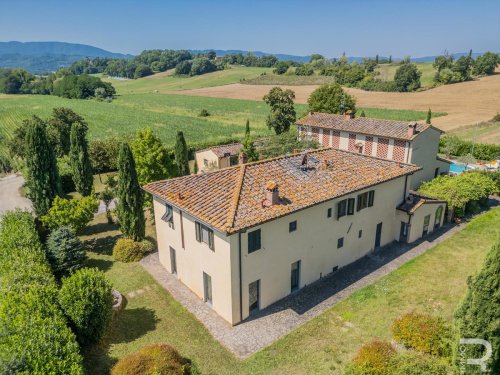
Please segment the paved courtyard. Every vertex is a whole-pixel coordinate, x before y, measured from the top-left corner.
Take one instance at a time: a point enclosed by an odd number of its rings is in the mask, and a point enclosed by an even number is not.
[[[357,290],[370,284],[439,243],[461,229],[463,225],[456,226],[447,224],[426,238],[410,245],[394,243],[383,248],[378,251],[359,260],[316,282],[256,313],[242,323],[232,326],[215,313],[212,309],[176,278],[169,273],[159,262],[158,253],[154,253],[144,258],[141,262],[142,266],[176,299],[181,303],[205,325],[212,335],[239,358],[245,358],[267,346],[296,328],[320,314]]]

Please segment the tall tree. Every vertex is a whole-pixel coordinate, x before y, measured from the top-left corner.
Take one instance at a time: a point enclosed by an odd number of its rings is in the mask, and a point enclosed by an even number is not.
[[[145,223],[143,207],[144,199],[138,180],[133,155],[129,145],[124,143],[120,146],[118,162],[118,201],[117,214],[121,230],[125,237],[138,241],[142,240],[145,236]]]
[[[310,96],[308,100],[309,108],[310,111],[336,114],[343,113],[348,110],[350,110],[355,113],[356,111],[356,103],[355,98],[346,93],[339,84],[336,83],[330,84],[323,85],[316,89]]]
[[[71,126],[70,141],[70,165],[71,163],[73,181],[78,192],[83,196],[88,196],[92,193],[93,183],[93,176],[91,163],[88,151],[88,145],[86,137],[86,127],[79,123],[75,123]]]
[[[78,123],[86,130],[88,129],[88,125],[83,117],[82,117],[69,108],[60,107],[53,109],[52,118],[49,119],[48,124],[48,129],[47,131],[57,157],[61,157],[70,153],[70,133],[73,124]]]
[[[31,120],[25,123],[27,127],[26,138],[26,165],[28,170],[27,177],[28,196],[32,200],[35,213],[39,216],[45,215],[48,212],[55,197],[60,194],[60,182],[55,154],[46,134],[46,125],[44,121],[34,115]]]
[[[176,143],[174,149],[175,163],[177,167],[177,171],[179,176],[184,176],[190,174],[189,165],[188,155],[188,151],[185,139],[182,131],[178,131],[177,134]]]
[[[397,89],[401,92],[409,92],[417,90],[421,85],[420,76],[421,78],[421,73],[418,69],[416,64],[412,63],[408,61],[409,62],[404,62],[396,71],[394,78],[394,81]]]
[[[426,124],[431,124],[432,114],[431,110],[429,107],[427,114],[426,120]]]
[[[131,147],[136,165],[138,180],[141,185],[147,184],[147,183],[168,178],[172,176],[172,162],[168,154],[168,150],[164,145],[159,138],[155,136],[150,128],[145,128],[138,131],[135,138],[131,143]]]
[[[476,338],[487,340],[491,345],[493,349],[493,353],[491,357],[487,362],[489,371],[493,374],[500,374],[500,277],[500,241],[497,242],[488,253],[481,271],[477,275],[468,279],[468,290],[464,300],[455,313],[455,323],[458,333],[459,338]],[[465,348],[455,348],[455,358],[457,366],[459,367],[461,358],[483,358],[485,348],[480,345],[465,345]],[[469,366],[467,373],[473,374],[474,369]]]
[[[252,138],[250,134],[250,129],[249,120],[247,120],[246,124],[245,137],[244,139],[242,152],[245,153],[248,162],[255,161],[259,160],[259,156],[254,145],[253,139]]]
[[[279,87],[273,87],[262,99],[271,106],[271,111],[266,121],[268,128],[273,129],[277,135],[288,131],[290,127],[296,120],[296,114],[294,104],[295,95],[293,91],[288,89],[283,90]]]

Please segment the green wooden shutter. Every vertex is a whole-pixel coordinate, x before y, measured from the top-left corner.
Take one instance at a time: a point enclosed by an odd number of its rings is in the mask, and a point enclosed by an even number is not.
[[[369,191],[368,198],[368,207],[369,207],[373,206],[374,202],[374,195],[375,191],[373,190],[371,191]]]
[[[209,248],[212,250],[214,250],[214,232],[211,230],[209,230],[208,233],[209,237],[208,235],[209,241]]]
[[[201,224],[199,222],[195,222],[195,228],[196,236],[196,240],[199,242],[201,242]]]
[[[354,214],[354,210],[355,200],[354,198],[349,198],[348,200],[348,204],[347,213],[348,215],[352,215]]]

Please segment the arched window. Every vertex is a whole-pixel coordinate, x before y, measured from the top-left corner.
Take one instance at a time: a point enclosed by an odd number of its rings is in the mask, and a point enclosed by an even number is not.
[[[435,216],[435,222],[434,227],[437,228],[440,226],[441,222],[441,220],[443,212],[443,208],[441,205],[436,209]]]

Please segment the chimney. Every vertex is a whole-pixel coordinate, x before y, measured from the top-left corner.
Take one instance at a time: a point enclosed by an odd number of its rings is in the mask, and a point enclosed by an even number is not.
[[[241,152],[239,156],[239,164],[245,164],[247,161],[247,156],[245,152]]]
[[[266,185],[265,192],[265,197],[264,206],[268,207],[271,206],[276,205],[280,203],[278,186],[277,183],[273,181],[269,181]]]
[[[353,119],[355,116],[354,112],[352,110],[348,110],[344,113],[344,117],[346,120]]]
[[[416,134],[416,130],[417,124],[416,122],[414,123],[410,123],[408,126],[408,137],[412,137]]]

